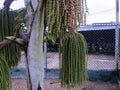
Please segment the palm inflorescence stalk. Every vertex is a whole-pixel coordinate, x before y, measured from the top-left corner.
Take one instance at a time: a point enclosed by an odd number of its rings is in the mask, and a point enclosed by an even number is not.
[[[12,87],[11,83],[11,79],[10,70],[8,65],[4,58],[0,56],[0,90],[12,90],[11,85]]]
[[[14,36],[15,31],[16,33],[15,26],[15,12],[13,11],[8,11],[5,9],[1,9],[0,12],[0,41],[5,40],[3,39],[7,36]],[[20,53],[20,47],[19,49],[18,45],[12,43],[6,47],[0,52],[0,56],[4,57],[4,58],[8,64],[9,67],[14,66],[16,66],[18,64]]]
[[[86,0],[46,0],[46,19],[47,25],[45,26],[48,26],[48,31],[49,35],[53,37],[52,39],[60,38],[60,52],[62,56],[61,60],[62,60],[60,72],[61,85],[67,87],[75,87],[80,85],[84,83],[86,80],[87,75],[86,74],[87,70],[86,69],[86,42],[84,36],[81,34],[77,33],[76,29],[80,24],[84,22],[84,16],[85,12]]]

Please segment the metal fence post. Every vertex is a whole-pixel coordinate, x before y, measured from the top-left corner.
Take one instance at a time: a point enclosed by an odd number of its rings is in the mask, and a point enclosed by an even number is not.
[[[44,42],[44,71],[45,69],[44,73],[44,77],[46,77],[46,73],[47,65],[47,44],[48,43]]]
[[[115,57],[116,65],[116,69],[120,68],[118,67],[119,61],[119,57],[120,53],[119,55],[120,51],[120,37],[119,33],[120,35],[119,26],[119,0],[116,0],[116,24],[115,37]]]

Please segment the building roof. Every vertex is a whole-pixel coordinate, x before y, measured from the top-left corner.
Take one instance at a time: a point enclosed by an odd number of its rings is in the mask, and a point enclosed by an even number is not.
[[[112,22],[110,23],[95,23],[87,25],[82,25],[76,29],[78,30],[76,31],[86,31],[99,30],[113,30],[114,29],[115,31],[116,27],[116,23]],[[119,29],[120,27],[120,22],[119,24]]]

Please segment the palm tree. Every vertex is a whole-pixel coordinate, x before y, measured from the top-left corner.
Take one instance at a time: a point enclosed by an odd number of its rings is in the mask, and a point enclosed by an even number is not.
[[[28,90],[44,90],[43,85],[44,72],[43,63],[44,62],[43,55],[43,35],[45,27],[48,26],[49,30],[48,33],[50,34],[48,35],[52,37],[52,40],[56,40],[54,39],[59,38],[61,39],[61,49],[62,49],[60,53],[62,53],[62,66],[60,76],[61,82],[63,86],[72,87],[74,87],[83,83],[86,79],[86,46],[84,37],[80,34],[76,33],[76,29],[80,24],[80,23],[84,21],[83,19],[85,0],[37,0],[25,0],[25,2],[27,10],[26,17],[26,21],[27,31],[23,33],[22,34],[21,38],[11,37],[6,37],[6,40],[1,43],[3,44],[0,44],[0,49],[4,47],[12,42],[14,42],[20,45],[24,51],[26,55],[26,60],[27,64],[26,69],[27,67],[27,72],[28,80],[27,78],[28,84]],[[12,3],[13,0],[5,0],[4,6],[7,8],[8,11],[10,4],[7,3]],[[69,64],[65,64],[66,57],[69,62],[67,63]],[[73,47],[77,48],[75,50],[71,49]],[[67,49],[66,45],[70,45]],[[72,69],[76,72],[71,72]],[[79,78],[80,73],[81,74],[81,78]],[[23,36],[27,36],[27,39],[25,37]],[[72,43],[70,41],[68,40],[72,40]],[[73,43],[74,41],[75,43],[74,45]],[[71,59],[70,55],[72,55]],[[26,39],[27,40],[27,44],[26,41]],[[75,53],[75,55],[72,54]],[[82,64],[79,63],[83,62],[82,63]],[[73,64],[73,68],[70,67],[72,67]],[[68,72],[65,71],[67,70]]]

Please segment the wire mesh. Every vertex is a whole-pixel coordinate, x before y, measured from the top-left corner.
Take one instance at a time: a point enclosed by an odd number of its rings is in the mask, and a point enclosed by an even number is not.
[[[109,30],[104,30],[88,31],[82,31],[78,33],[82,33],[86,39],[88,52],[87,60],[88,80],[97,81],[101,80],[107,82],[105,81],[116,83],[118,83],[118,79],[115,77],[117,77],[116,70],[115,52],[115,30],[111,30],[113,29]],[[52,78],[59,78],[59,70],[60,70],[59,56],[58,47],[56,50],[53,45],[53,47],[46,47],[48,48],[47,55],[47,67],[46,69],[50,71],[50,70],[53,72],[47,72],[46,70],[46,76]],[[53,49],[50,49],[51,48]]]
[[[88,55],[87,64],[87,68],[91,70],[103,70],[108,69],[106,70],[111,70],[115,69],[115,31],[113,30],[101,30],[97,31],[89,31],[79,32],[82,33],[85,37],[87,42],[88,48]],[[53,68],[51,69],[59,69],[59,59],[58,46],[57,48],[51,45],[50,48],[48,45],[48,49],[49,49],[47,53],[47,68],[49,69]]]

